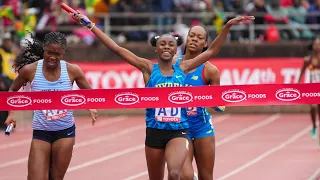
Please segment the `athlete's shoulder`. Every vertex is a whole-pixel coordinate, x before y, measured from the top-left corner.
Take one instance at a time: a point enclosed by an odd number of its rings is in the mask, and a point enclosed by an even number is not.
[[[31,82],[33,80],[36,73],[37,65],[38,65],[38,61],[31,63],[23,66],[19,71],[18,73],[20,77],[23,77],[27,79]]]
[[[25,65],[20,69],[19,73],[23,71],[26,72],[35,72],[37,68],[38,62],[39,61],[35,61],[35,62]]]
[[[83,72],[81,68],[76,64],[74,64],[66,62],[66,65],[68,73],[75,74],[82,73]]]
[[[176,64],[176,63],[179,59],[181,56],[182,55],[175,55],[172,60],[172,64]],[[180,60],[180,62],[181,62],[181,61]]]
[[[219,72],[219,70],[216,66],[209,62],[205,62],[207,63],[204,63],[205,67],[205,70],[209,72],[216,73],[214,72]]]

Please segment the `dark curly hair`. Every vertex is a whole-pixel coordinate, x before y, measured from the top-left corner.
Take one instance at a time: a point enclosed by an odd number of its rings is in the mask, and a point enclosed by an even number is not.
[[[44,49],[43,47],[49,44],[60,44],[65,50],[67,46],[67,41],[63,33],[57,32],[51,32],[47,34],[46,34],[44,39],[44,43],[42,44],[39,40],[35,39],[33,35],[31,33],[31,37],[32,41],[26,39],[26,47],[17,57],[14,61],[13,67],[17,73],[18,71],[26,65],[37,61],[41,59],[43,59],[44,53]]]

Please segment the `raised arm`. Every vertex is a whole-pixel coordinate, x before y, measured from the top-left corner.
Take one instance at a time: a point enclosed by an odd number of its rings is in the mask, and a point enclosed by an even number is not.
[[[207,61],[211,58],[215,56],[220,50],[225,41],[228,34],[232,25],[236,25],[242,22],[246,23],[249,22],[255,18],[252,16],[240,16],[242,17],[237,17],[230,20],[229,20],[225,26],[222,31],[214,41],[212,42],[207,50],[196,57],[190,60],[181,62],[180,65],[181,69],[185,72],[188,72],[193,69],[196,68]]]
[[[138,57],[130,51],[122,47],[121,47],[117,44],[109,37],[105,34],[98,28],[93,24],[95,23],[91,23],[91,27],[89,28],[104,45],[109,49],[116,54],[121,58],[144,73],[146,72],[151,73],[152,68],[153,64],[152,62],[146,59]],[[79,24],[81,24],[80,20],[82,19],[86,19],[90,21],[89,18],[83,15],[79,12],[78,11],[78,15],[72,16]]]

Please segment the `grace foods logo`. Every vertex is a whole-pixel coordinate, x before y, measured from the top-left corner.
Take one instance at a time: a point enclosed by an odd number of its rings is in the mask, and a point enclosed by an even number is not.
[[[245,100],[246,100],[247,97],[246,92],[243,91],[238,89],[231,89],[233,90],[228,90],[224,92],[223,92],[221,97],[224,101],[229,102],[233,102],[231,103],[237,102],[241,102]]]
[[[30,97],[22,95],[16,95],[14,96],[8,97],[7,100],[7,104],[13,107],[24,107],[28,106],[32,104],[32,101]]]
[[[79,94],[70,94],[62,96],[61,101],[61,103],[67,106],[78,106],[86,103],[86,100],[84,96]]]
[[[169,94],[168,99],[171,102],[175,104],[185,104],[191,102],[193,99],[192,93],[185,91],[175,91],[177,92],[173,92]]]
[[[285,88],[277,90],[275,96],[278,100],[287,102],[290,101],[294,101],[300,98],[301,95],[300,94],[299,90],[291,88]]]

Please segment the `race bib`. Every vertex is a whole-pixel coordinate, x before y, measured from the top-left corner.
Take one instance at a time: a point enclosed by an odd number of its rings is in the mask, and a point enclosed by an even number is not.
[[[181,122],[181,108],[155,108],[155,117],[156,121],[165,122]]]
[[[189,107],[185,109],[187,110],[187,115],[190,116],[197,115],[197,107]]]
[[[314,70],[310,72],[311,78],[311,82],[314,83],[319,83],[320,81],[320,70]]]
[[[55,120],[65,117],[67,114],[68,110],[42,110],[42,111],[44,115],[47,120]]]

